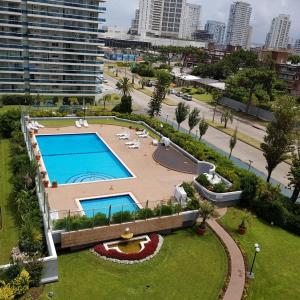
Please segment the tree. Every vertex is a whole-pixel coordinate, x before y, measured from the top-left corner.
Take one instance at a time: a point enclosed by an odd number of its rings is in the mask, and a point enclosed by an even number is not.
[[[111,102],[112,98],[112,95],[111,94],[107,94],[102,98],[104,106],[104,111],[106,108],[106,104],[107,102]]]
[[[129,79],[127,77],[123,77],[125,78],[119,80],[116,85],[117,89],[121,92],[122,96],[130,96],[130,94],[133,90],[133,86]]]
[[[140,86],[141,84],[141,86],[143,90],[145,86],[149,81],[149,80],[145,78],[141,78],[139,81]]]
[[[180,127],[180,124],[184,121],[185,121],[188,116],[190,109],[189,105],[185,104],[184,102],[180,102],[177,107],[175,111],[176,120],[178,124],[178,131]]]
[[[154,91],[148,106],[149,106],[148,112],[149,116],[154,117],[156,114],[156,116],[160,115],[161,110],[162,102],[165,98],[167,92],[167,88],[168,88],[171,82],[172,78],[170,74],[164,70],[158,70],[156,74],[157,79]]]
[[[202,118],[201,119],[199,123],[199,140],[201,140],[203,136],[204,136],[207,131],[209,127],[209,125],[206,121],[204,117]]]
[[[288,58],[288,60],[292,62],[293,64],[297,64],[300,63],[300,55],[290,55]]]
[[[223,92],[219,89],[213,89],[211,93],[213,100],[214,104],[213,119],[212,121],[214,122],[215,118],[215,116],[217,108],[218,100],[223,96]]]
[[[200,111],[200,110],[196,108],[195,107],[189,115],[188,121],[189,129],[189,135],[190,133],[195,126],[199,123],[200,119],[199,115]]]
[[[300,190],[300,145],[299,134],[298,132],[297,144],[297,148],[293,155],[292,160],[292,164],[289,174],[288,172],[289,186],[292,187],[294,189],[292,194],[291,199],[294,202],[296,202],[299,196]]]
[[[222,113],[221,118],[221,123],[224,123],[224,128],[227,128],[227,125],[229,121],[232,123],[233,123],[233,115],[231,111],[230,110],[226,110]]]
[[[235,146],[236,146],[237,140],[237,128],[236,128],[233,135],[231,136],[229,144],[230,150],[229,159],[231,158],[232,152]]]
[[[212,217],[218,216],[217,215],[217,211],[216,213],[215,207],[213,204],[206,200],[204,200],[200,202],[199,213],[202,218],[202,221],[200,225],[201,228],[206,228],[206,221]]]
[[[267,127],[266,135],[264,138],[264,142],[260,145],[264,156],[267,162],[266,169],[268,173],[267,182],[269,182],[273,171],[277,166],[280,163],[289,158],[290,154],[293,150],[293,146],[295,138],[294,131],[299,115],[299,110],[296,105],[295,98],[288,96],[279,98],[274,108],[274,114],[275,120],[270,123]]]
[[[121,101],[120,103],[116,105],[113,109],[113,111],[122,113],[126,113],[131,114],[132,112],[132,98],[129,94],[129,96],[122,96]]]

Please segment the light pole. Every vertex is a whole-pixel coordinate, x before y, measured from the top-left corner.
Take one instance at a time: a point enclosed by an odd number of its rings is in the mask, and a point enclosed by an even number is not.
[[[260,247],[258,243],[255,243],[254,245],[255,251],[252,263],[250,270],[250,272],[247,272],[247,277],[251,279],[255,278],[254,277],[254,275],[253,270],[256,257],[256,256],[260,251]]]
[[[252,160],[249,160],[248,171],[250,170],[253,162]]]

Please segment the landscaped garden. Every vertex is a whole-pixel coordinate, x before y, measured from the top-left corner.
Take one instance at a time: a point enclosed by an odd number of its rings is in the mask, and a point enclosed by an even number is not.
[[[248,291],[248,299],[270,299],[274,300],[299,299],[300,289],[298,277],[300,266],[300,241],[299,237],[288,232],[278,227],[269,225],[253,215],[249,216],[248,220],[247,231],[245,235],[238,234],[237,230],[245,212],[235,208],[231,208],[221,220],[221,222],[239,244],[246,254],[248,265],[252,263],[254,252],[254,244],[259,243],[261,251],[257,256],[254,269],[255,279],[250,281],[250,285]]]
[[[53,299],[180,299],[217,299],[222,289],[227,272],[227,259],[224,248],[210,230],[201,238],[191,229],[176,231],[171,235],[165,236],[163,245],[158,255],[149,261],[135,265],[122,265],[102,260],[87,250],[59,255],[58,259],[60,276],[60,281],[46,286],[41,299],[48,299],[48,292],[54,292]]]

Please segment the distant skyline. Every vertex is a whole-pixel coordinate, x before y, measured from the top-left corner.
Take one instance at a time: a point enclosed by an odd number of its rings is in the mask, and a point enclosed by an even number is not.
[[[254,28],[252,42],[255,43],[264,43],[268,31],[269,31],[272,19],[280,14],[290,14],[292,23],[290,35],[290,42],[294,43],[296,39],[300,39],[300,0],[248,0],[247,2],[251,4],[253,9],[250,23]],[[131,20],[134,16],[135,9],[138,8],[139,0],[107,0],[106,6],[107,10],[106,19],[107,17],[107,25],[115,25],[127,28],[129,28]],[[230,0],[188,0],[189,3],[198,4],[202,5],[202,11],[201,22],[203,27],[208,19],[225,22],[227,26],[230,4],[234,1]]]

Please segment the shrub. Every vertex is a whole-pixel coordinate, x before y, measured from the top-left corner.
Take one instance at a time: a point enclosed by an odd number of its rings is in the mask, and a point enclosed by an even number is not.
[[[136,217],[136,219],[145,219],[154,217],[154,212],[149,208],[144,208],[142,209],[141,209],[137,212]]]
[[[30,277],[28,272],[24,269],[23,269],[20,273],[12,282],[13,290],[14,288],[14,293],[16,296],[20,296],[26,293],[29,289],[29,285]]]
[[[15,279],[21,272],[23,268],[23,264],[20,262],[15,262],[15,263],[10,265],[10,267],[6,270],[5,274],[9,282]]]
[[[183,182],[181,186],[182,188],[183,186],[183,188],[187,194],[187,198],[188,197],[190,198],[195,196],[195,191],[191,183]]]
[[[15,298],[14,295],[14,291],[13,287],[9,284],[7,284],[3,281],[0,281],[0,299],[6,300],[10,300]]]
[[[214,185],[213,186],[213,191],[216,193],[222,193],[226,192],[227,188],[225,184],[222,182],[219,183]]]
[[[6,113],[0,114],[0,136],[4,138],[10,138],[13,131],[18,130],[16,129],[20,128],[20,121],[19,123],[20,117],[20,111],[18,110],[8,110]]]
[[[155,217],[156,216],[164,216],[171,215],[173,214],[173,210],[171,205],[161,204],[163,205],[158,205],[154,210]]]
[[[117,223],[128,222],[133,220],[132,214],[128,211],[119,211],[121,212],[117,212],[112,215],[112,217],[113,223]]]
[[[36,287],[40,285],[41,278],[42,276],[43,266],[43,262],[35,258],[33,260],[27,263],[26,263],[25,267],[28,272],[30,277],[30,281],[29,283],[30,287]]]
[[[209,188],[210,187],[210,183],[205,174],[200,174],[196,179],[196,180],[198,183],[206,188]]]
[[[97,213],[94,217],[93,223],[95,227],[98,226],[103,226],[108,224],[108,219],[105,214],[99,213]]]
[[[200,206],[198,199],[194,198],[192,198],[188,200],[186,208],[188,209],[186,210],[198,210]]]

